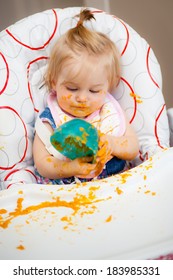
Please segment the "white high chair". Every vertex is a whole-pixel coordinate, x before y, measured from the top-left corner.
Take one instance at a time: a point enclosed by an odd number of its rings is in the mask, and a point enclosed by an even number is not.
[[[171,182],[172,176],[172,161],[173,151],[170,147],[170,132],[165,104],[162,92],[162,82],[159,64],[152,50],[146,41],[137,34],[128,24],[116,17],[92,8],[96,20],[85,24],[90,28],[97,30],[106,34],[115,42],[121,54],[122,78],[116,91],[112,93],[125,111],[139,138],[140,146],[139,155],[131,165],[135,166],[130,170],[103,180],[81,184],[71,185],[49,186],[36,184],[32,155],[32,144],[34,133],[34,125],[37,114],[46,106],[46,100],[47,92],[43,81],[43,77],[50,51],[55,41],[70,28],[76,25],[77,19],[73,17],[80,12],[81,7],[73,8],[48,10],[28,17],[16,23],[0,33],[0,180],[1,184],[0,201],[0,259],[153,259],[161,257],[172,258],[173,248],[173,190]],[[172,127],[173,114],[171,108],[168,113]]]

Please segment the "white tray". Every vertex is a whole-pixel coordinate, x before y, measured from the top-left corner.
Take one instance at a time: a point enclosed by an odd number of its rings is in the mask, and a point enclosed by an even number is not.
[[[79,185],[51,186],[28,184],[19,184],[8,190],[0,191],[0,259],[78,259],[149,259],[173,252],[173,163],[173,150],[169,149],[159,153],[138,167],[126,172],[121,175],[117,175],[108,179]]]

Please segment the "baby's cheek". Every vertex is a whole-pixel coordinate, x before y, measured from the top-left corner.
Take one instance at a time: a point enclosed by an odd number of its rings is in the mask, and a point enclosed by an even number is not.
[[[59,101],[64,102],[68,100],[72,97],[72,94],[66,94],[68,95],[64,95],[59,98]]]
[[[106,91],[105,90],[101,90],[100,89],[99,94],[106,95]]]
[[[66,97],[66,101],[67,100],[71,99],[72,95],[70,92],[69,94],[64,97]]]

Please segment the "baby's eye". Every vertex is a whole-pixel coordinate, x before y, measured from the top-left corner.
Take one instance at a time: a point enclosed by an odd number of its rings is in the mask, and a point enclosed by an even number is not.
[[[101,91],[99,90],[90,90],[91,93],[99,93]]]
[[[78,90],[77,88],[66,87],[67,90],[70,91],[74,92]]]

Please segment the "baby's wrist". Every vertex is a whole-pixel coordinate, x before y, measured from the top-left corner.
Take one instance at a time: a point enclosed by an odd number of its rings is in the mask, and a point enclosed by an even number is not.
[[[71,175],[71,176],[75,176],[77,174],[78,170],[76,170],[77,168],[76,169],[76,164],[73,159],[72,161],[68,162],[68,167],[67,167]]]

